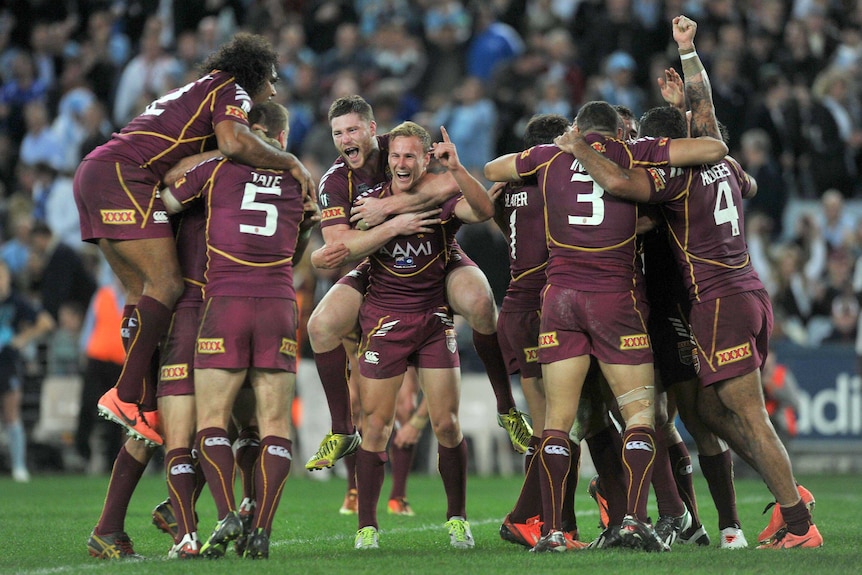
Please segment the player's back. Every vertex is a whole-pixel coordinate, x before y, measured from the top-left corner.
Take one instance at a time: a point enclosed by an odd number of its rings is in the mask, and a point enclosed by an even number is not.
[[[503,304],[508,311],[519,310],[527,311],[539,308],[540,291],[546,282],[546,270],[548,258],[543,197],[535,178],[523,183],[511,183],[506,185],[497,201],[499,205],[499,223],[506,234],[511,278]]]

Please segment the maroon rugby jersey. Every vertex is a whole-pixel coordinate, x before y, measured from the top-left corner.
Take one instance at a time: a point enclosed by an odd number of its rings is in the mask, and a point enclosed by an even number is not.
[[[743,196],[749,191],[751,183],[747,175],[735,160],[728,158],[713,165],[694,168],[649,168],[654,186],[651,201],[660,202],[673,238],[672,244],[692,301],[705,301],[746,291],[763,289],[763,285],[751,263],[744,234]]]
[[[641,283],[642,273],[636,247],[636,227],[639,210],[637,204],[616,198],[599,187],[571,154],[564,153],[556,145],[538,145],[519,154],[516,159],[516,167],[521,178],[536,176],[544,197],[549,255],[548,284],[591,292],[617,292],[631,290]],[[642,139],[630,144],[590,133],[586,139],[601,153],[626,168],[667,164],[669,159],[667,139]]]
[[[232,75],[222,71],[214,71],[201,78],[171,92],[149,104],[145,110],[110,140],[90,153],[86,158],[134,164],[150,169],[154,176],[154,183],[161,180],[165,173],[182,158],[210,149],[214,149],[216,145],[214,130],[217,124],[227,119],[248,125],[247,115],[252,106],[252,100],[246,91],[235,82]]]
[[[391,179],[391,175],[388,165],[388,154],[389,134],[376,136],[380,152],[376,168],[372,174],[367,174],[365,170],[359,172],[352,170],[340,155],[329,169],[321,178],[318,188],[318,198],[321,210],[321,228],[337,224],[352,225],[350,221],[350,211],[356,199],[371,192],[377,187]]]
[[[301,185],[287,172],[252,168],[220,157],[200,164],[190,171],[171,188],[176,198],[185,204],[195,197],[204,196],[207,208],[206,240],[208,260],[206,274],[205,297],[234,296],[273,297],[295,299],[292,264],[303,210]]]
[[[203,298],[203,290],[207,260],[205,236],[206,218],[205,205],[201,202],[195,202],[188,209],[172,218],[174,224],[178,258],[184,282],[184,290],[174,307],[196,306],[200,304]]]
[[[417,312],[426,311],[445,304],[445,278],[449,255],[449,240],[461,228],[461,222],[454,214],[455,206],[463,196],[459,195],[448,200],[440,206],[442,210],[440,216],[442,223],[434,226],[435,230],[432,234],[416,234],[409,236],[397,236],[369,257],[371,264],[369,275],[369,286],[365,300],[379,307],[387,307],[407,312]],[[387,184],[380,193],[380,198],[391,194],[391,184]]]
[[[506,185],[499,199],[504,234],[508,241],[508,252],[510,267],[510,282],[502,304],[502,311],[520,312],[540,309],[541,291],[546,282],[546,270],[548,259],[548,253],[544,215],[544,201],[538,185],[532,179],[529,183],[511,183]]]

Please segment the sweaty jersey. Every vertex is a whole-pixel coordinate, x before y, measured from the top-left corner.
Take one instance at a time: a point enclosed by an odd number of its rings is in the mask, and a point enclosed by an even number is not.
[[[260,298],[285,298],[295,300],[292,263],[303,213],[302,191],[299,183],[286,171],[257,169],[222,158],[215,158],[198,165],[171,187],[176,199],[184,203],[201,196],[205,198],[207,210],[206,236],[207,258],[205,297],[222,296],[248,296]]]
[[[510,268],[510,282],[502,304],[502,310],[512,312],[540,310],[541,290],[546,282],[546,270],[548,259],[548,248],[543,239],[546,235],[543,197],[535,180],[523,183],[511,183],[506,185],[497,201],[499,208],[499,224],[508,242],[508,252]]]
[[[388,150],[389,138],[388,134],[376,136],[380,151],[377,165],[370,176],[365,170],[359,171],[352,170],[341,155],[320,179],[318,190],[318,198],[321,210],[321,220],[320,224],[322,228],[338,224],[344,224],[352,227],[350,220],[350,211],[355,201],[391,179],[391,173],[388,166]]]
[[[447,247],[461,226],[461,222],[454,214],[455,206],[463,196],[459,195],[448,200],[441,205],[440,224],[433,226],[435,231],[430,234],[418,234],[394,237],[377,251],[369,256],[371,267],[369,274],[369,287],[365,297],[366,301],[378,307],[394,309],[404,312],[423,312],[445,304],[445,275],[450,253]],[[391,183],[386,183],[375,196],[384,197],[392,194]]]
[[[522,178],[536,176],[544,198],[549,258],[547,273],[549,284],[590,292],[618,292],[632,290],[640,284],[642,273],[637,251],[636,228],[639,211],[638,205],[606,194],[572,155],[561,151],[557,146],[542,144],[526,150],[516,157],[516,169]],[[669,162],[667,139],[644,138],[630,144],[590,133],[586,138],[596,150],[625,168],[665,165]]]
[[[750,189],[751,183],[747,175],[735,160],[727,158],[713,165],[694,168],[649,168],[654,186],[651,201],[662,203],[662,209],[669,226],[674,249],[691,301],[705,301],[746,291],[763,289],[763,285],[751,263],[744,235],[744,220],[742,199]]]
[[[154,183],[161,180],[165,173],[181,159],[215,147],[216,143],[214,129],[218,123],[227,120],[248,124],[247,116],[252,106],[252,100],[248,93],[235,82],[232,75],[222,71],[214,71],[199,79],[173,91],[150,103],[145,110],[110,140],[90,153],[87,158],[138,165],[151,171],[154,176]]]

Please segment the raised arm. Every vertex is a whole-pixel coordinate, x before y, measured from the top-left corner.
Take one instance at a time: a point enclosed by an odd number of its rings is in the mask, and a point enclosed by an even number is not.
[[[463,223],[476,223],[488,220],[494,215],[494,206],[484,186],[461,164],[458,157],[456,147],[451,141],[445,128],[441,126],[443,142],[433,145],[433,156],[451,173],[464,196],[464,200],[457,203],[455,209],[455,214]]]
[[[494,182],[510,182],[521,181],[521,178],[516,169],[516,163],[517,153],[511,153],[499,157],[487,163],[484,168],[484,175],[487,180]]]
[[[721,139],[712,99],[711,86],[708,76],[696,51],[694,41],[697,27],[697,23],[685,16],[679,16],[673,19],[673,36],[678,46],[685,82],[685,88],[691,110],[690,130],[692,137],[705,136]]]

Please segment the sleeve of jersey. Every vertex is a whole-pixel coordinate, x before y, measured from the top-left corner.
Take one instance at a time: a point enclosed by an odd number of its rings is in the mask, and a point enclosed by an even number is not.
[[[466,201],[462,193],[455,196],[449,199],[441,205],[441,211],[440,218],[443,223],[449,220],[454,217],[455,209],[456,205],[461,201]]]
[[[222,158],[213,158],[197,165],[186,173],[170,187],[172,193],[175,199],[184,204],[202,195],[203,191],[212,177],[216,168],[221,162],[226,161]]]
[[[736,160],[728,156],[726,160],[731,167],[739,183],[741,193],[743,197],[747,196],[751,188],[751,181],[750,177]]]
[[[212,114],[213,122],[213,126],[225,120],[238,122],[248,126],[248,115],[252,106],[252,101],[250,97],[244,89],[234,82],[231,81],[220,85],[213,84],[214,96]]]
[[[350,225],[350,211],[351,203],[348,192],[349,184],[344,174],[340,171],[333,171],[325,176],[320,183],[318,197],[321,210],[321,228],[339,224]]]
[[[515,164],[518,175],[523,178],[525,177],[534,176],[540,166],[549,159],[547,152],[549,146],[544,146],[540,145],[525,150],[516,156],[515,160]],[[553,147],[558,151],[560,149]]]
[[[655,166],[665,166],[669,165],[669,138],[642,138],[627,147],[631,154],[632,167]]]

